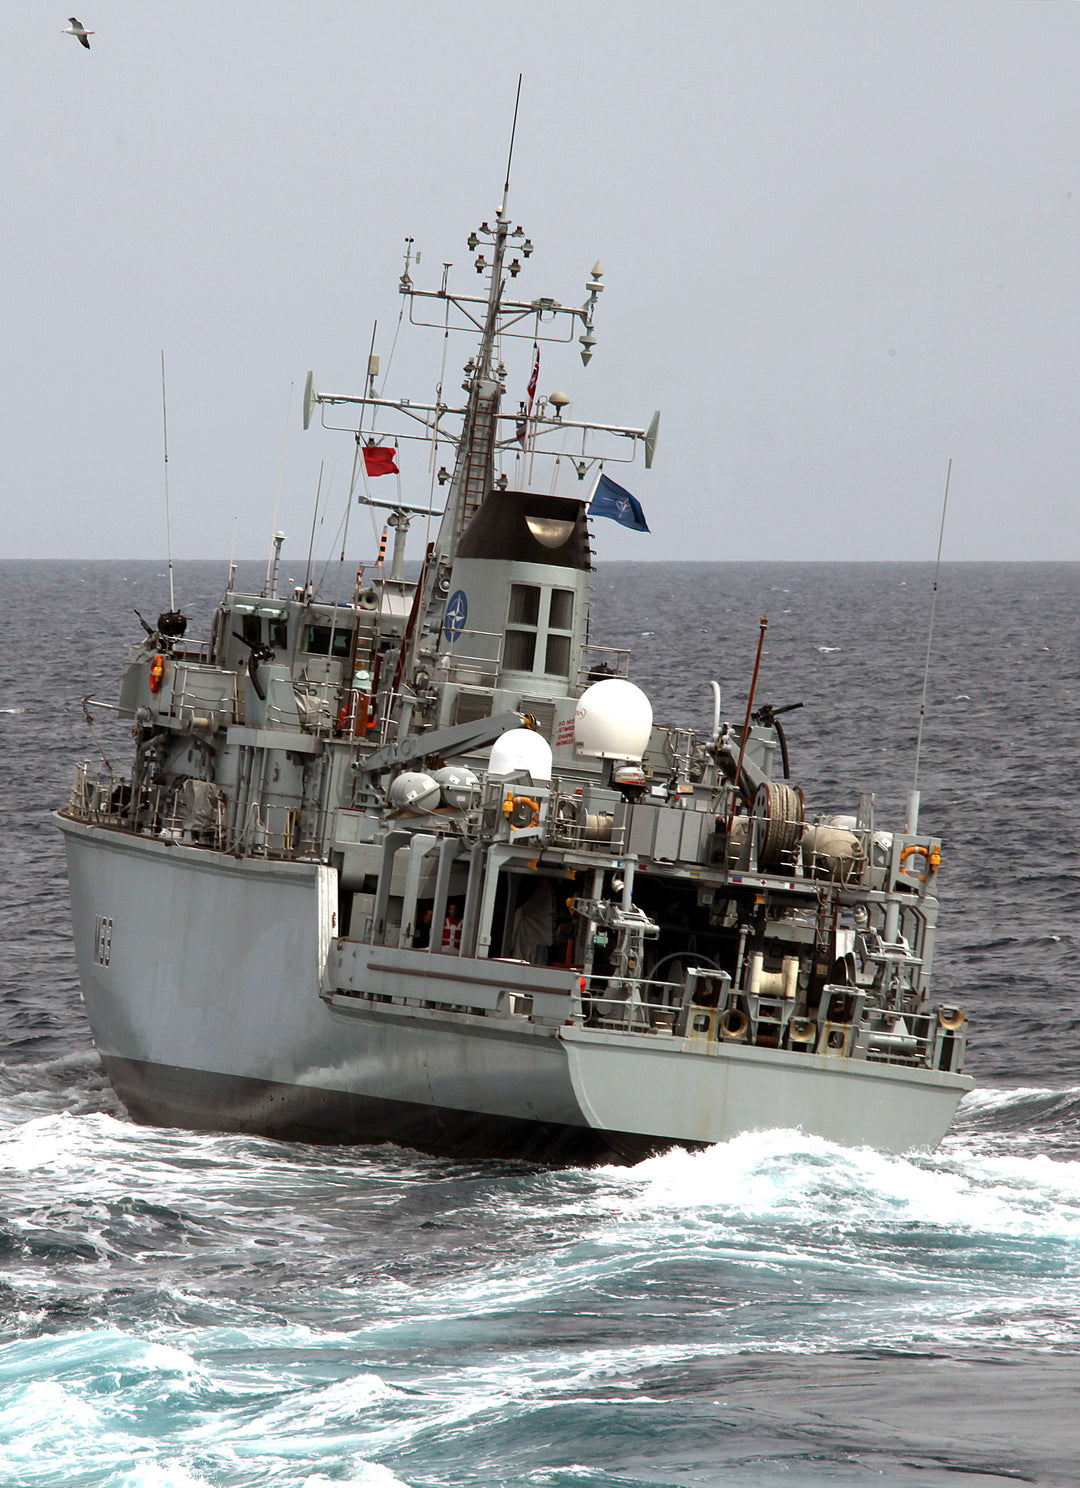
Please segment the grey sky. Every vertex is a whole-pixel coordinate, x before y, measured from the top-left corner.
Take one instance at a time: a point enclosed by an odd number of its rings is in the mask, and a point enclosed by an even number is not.
[[[499,202],[517,74],[524,73],[510,209],[537,245],[516,292],[579,304],[594,260],[605,269],[593,364],[544,351],[539,390],[566,389],[576,416],[639,424],[663,409],[657,464],[615,469],[644,504],[652,538],[598,522],[599,558],[934,558],[947,459],[954,458],[947,558],[1080,558],[1077,395],[1080,336],[1080,6],[1068,0],[642,3],[402,4],[79,0],[93,50],[64,35],[67,6],[5,8],[0,131],[5,372],[0,418],[4,556],[126,557],[164,554],[159,351],[166,350],[174,556],[266,553],[293,386],[278,525],[289,534],[285,572],[303,567],[320,461],[332,479],[325,553],[344,501],[351,453],[347,437],[299,430],[305,370],[323,391],[359,392],[374,319],[387,373],[405,235],[424,253],[416,281],[435,288],[445,259],[459,287],[477,288],[464,238]],[[403,328],[383,389],[427,400],[439,373],[440,336]],[[509,364],[512,396],[528,380],[528,346]],[[419,455],[402,472],[421,497],[427,480]],[[452,342],[447,388],[472,348]],[[372,545],[354,519],[357,556]]]

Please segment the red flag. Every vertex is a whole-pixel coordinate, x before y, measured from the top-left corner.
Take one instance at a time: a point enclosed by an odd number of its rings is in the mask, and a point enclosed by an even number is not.
[[[366,474],[370,477],[400,473],[396,460],[396,447],[387,446],[363,445],[362,449]]]
[[[527,403],[521,403],[520,410],[523,417],[519,417],[516,426],[516,436],[524,448],[527,435],[528,420],[531,416],[538,382],[539,368],[539,345],[534,343],[535,356],[533,369],[527,387]]]

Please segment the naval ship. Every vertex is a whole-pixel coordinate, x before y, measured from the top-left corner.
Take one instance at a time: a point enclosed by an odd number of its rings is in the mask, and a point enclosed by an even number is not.
[[[338,430],[354,446],[354,498],[385,509],[394,552],[329,599],[308,582],[279,593],[281,535],[275,537],[261,593],[227,591],[200,640],[174,605],[135,637],[114,706],[133,729],[129,769],[82,762],[57,824],[66,839],[75,945],[86,1012],[106,1074],[132,1117],[143,1123],[332,1143],[393,1142],[441,1156],[518,1158],[548,1164],[631,1162],[672,1147],[700,1148],[753,1129],[794,1128],[837,1142],[897,1152],[939,1143],[965,1091],[965,1010],[930,997],[940,840],[920,829],[915,795],[901,831],[875,821],[873,794],[857,793],[846,816],[810,816],[791,769],[780,709],[761,707],[724,722],[717,683],[709,728],[656,721],[626,652],[590,641],[591,521],[601,514],[644,527],[640,506],[607,470],[654,454],[658,430],[571,420],[564,394],[536,398],[540,345],[579,343],[583,363],[592,358],[603,271],[593,268],[581,306],[512,296],[533,244],[508,215],[506,191],[498,212],[468,237],[480,293],[413,283],[419,256],[407,239],[400,289],[409,324],[471,335],[460,400],[421,403],[382,392],[374,353],[360,395],[324,395],[308,376],[302,422]],[[504,362],[517,339],[533,375],[515,407]],[[406,534],[422,518],[430,541],[406,564]],[[421,492],[402,490],[410,456],[421,473]]]

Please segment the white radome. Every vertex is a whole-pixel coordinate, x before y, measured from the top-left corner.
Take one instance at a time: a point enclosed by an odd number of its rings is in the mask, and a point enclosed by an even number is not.
[[[645,693],[633,683],[621,678],[607,678],[589,686],[578,700],[575,718],[575,741],[583,755],[593,757],[637,761],[642,758],[651,734],[653,714],[651,704]]]
[[[552,778],[552,754],[551,747],[543,736],[532,730],[520,728],[510,730],[495,741],[491,749],[487,773],[489,777],[503,777],[519,770],[526,770],[535,782],[549,783]]]

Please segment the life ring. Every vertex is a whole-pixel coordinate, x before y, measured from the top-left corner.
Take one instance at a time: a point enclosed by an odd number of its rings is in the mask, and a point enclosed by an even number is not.
[[[947,1009],[939,1006],[937,1017],[940,1025],[945,1030],[953,1031],[960,1028],[966,1020],[965,1010],[961,1008]]]
[[[940,848],[936,847],[931,848],[918,844],[910,844],[901,851],[899,865],[899,872],[919,882],[925,883],[928,877],[939,868],[941,860]],[[925,861],[924,871],[920,873],[912,870],[907,865],[908,859],[913,857],[922,857]]]
[[[722,1038],[730,1040],[737,1040],[744,1036],[749,1026],[749,1020],[746,1014],[741,1009],[729,1007],[724,1011],[718,1022],[719,1031]]]
[[[156,695],[160,690],[165,673],[165,658],[159,653],[154,656],[149,669],[149,688],[151,693]]]
[[[502,810],[510,826],[519,830],[531,828],[538,825],[540,816],[540,805],[535,799],[508,793],[503,803]]]

